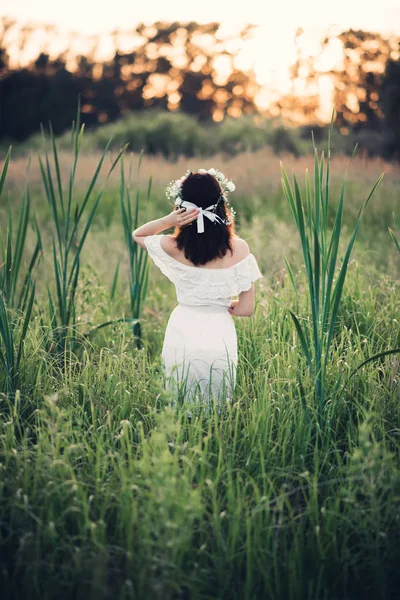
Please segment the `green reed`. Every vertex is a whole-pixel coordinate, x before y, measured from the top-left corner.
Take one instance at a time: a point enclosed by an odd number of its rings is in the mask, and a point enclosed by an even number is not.
[[[134,242],[132,237],[132,233],[139,225],[140,191],[136,190],[136,196],[134,206],[133,205],[130,187],[131,172],[127,183],[125,175],[124,162],[121,159],[120,201],[122,220],[125,242],[128,249],[129,259],[129,276],[130,308],[133,321],[132,326],[138,345],[141,343],[141,325],[140,321],[142,306],[146,296],[148,281],[148,258],[147,251]],[[152,179],[150,176],[147,192],[147,203],[151,193]],[[117,265],[116,273],[113,284],[113,288],[115,288],[119,265]],[[140,155],[138,168],[140,169],[142,155]]]
[[[395,234],[392,228],[389,227],[388,229],[391,237],[399,253],[400,253],[400,243]],[[400,227],[398,223],[397,222],[395,215],[393,213],[393,220],[396,230],[400,230]]]
[[[319,156],[314,144],[314,176],[312,190],[307,170],[305,181],[305,201],[295,175],[293,175],[293,189],[282,163],[281,166],[283,191],[292,213],[300,239],[306,275],[311,313],[311,335],[309,334],[306,322],[302,325],[301,320],[293,311],[289,311],[294,323],[308,366],[315,382],[315,392],[318,408],[318,417],[321,418],[326,397],[326,374],[330,355],[330,351],[338,321],[338,314],[350,257],[360,225],[363,213],[374,192],[382,179],[383,174],[378,177],[368,195],[361,205],[357,215],[355,225],[338,273],[337,272],[339,245],[341,241],[345,188],[345,178],[343,181],[339,199],[335,213],[332,231],[329,231],[328,219],[333,209],[330,196],[330,138],[329,136],[326,166],[324,152]],[[297,296],[299,294],[290,265],[286,260],[289,276]]]
[[[27,186],[24,194],[22,200],[17,228],[15,242],[13,239],[13,216],[10,208],[8,212],[8,225],[6,238],[4,241],[2,228],[0,228],[0,250],[2,261],[0,268],[0,289],[3,293],[4,299],[8,307],[25,310],[24,309],[29,291],[29,284],[32,280],[34,268],[38,266],[43,253],[43,249],[40,232],[36,219],[34,219],[34,227],[36,234],[36,244],[29,261],[25,275],[20,285],[20,274],[26,243],[31,204],[29,187]],[[17,294],[17,287],[20,286],[19,294]]]
[[[40,169],[47,200],[52,214],[55,233],[52,237],[53,255],[53,263],[56,291],[55,295],[48,289],[48,297],[53,333],[53,340],[57,349],[62,351],[71,332],[76,325],[76,294],[79,277],[80,264],[82,249],[109,177],[124,152],[125,148],[120,151],[108,170],[105,181],[99,191],[94,190],[99,177],[111,140],[107,144],[102,154],[80,204],[74,200],[75,178],[84,129],[84,125],[80,126],[80,112],[78,104],[77,119],[72,128],[72,164],[70,168],[67,190],[64,190],[61,174],[57,145],[57,141],[50,125],[50,133],[49,140],[52,151],[53,165],[51,164],[46,135],[42,128],[44,147],[44,160],[39,156]],[[96,195],[90,208],[89,206],[92,194]],[[88,208],[88,214],[84,220],[84,210]],[[82,224],[83,231],[79,234],[79,228]]]
[[[23,355],[24,344],[32,311],[35,295],[35,283],[28,282],[27,291],[24,305],[21,307],[24,312],[22,319],[22,325],[18,341],[15,334],[18,321],[17,315],[13,314],[4,301],[0,293],[0,337],[3,343],[3,349],[0,348],[0,362],[6,373],[6,390],[7,394],[13,394],[20,385],[19,376],[21,360]]]
[[[0,337],[4,346],[0,350],[0,362],[6,373],[6,394],[13,394],[19,386],[19,372],[27,330],[32,311],[35,295],[35,285],[32,279],[32,271],[40,258],[42,247],[39,229],[36,222],[37,242],[21,287],[18,299],[16,293],[26,239],[30,209],[30,199],[28,186],[23,197],[15,243],[13,243],[13,226],[12,213],[9,205],[7,237],[5,243],[0,229],[0,236],[2,264],[0,266]],[[0,180],[0,197],[3,190],[11,157],[11,146],[7,153]],[[16,331],[20,313],[22,313],[22,326],[18,342],[16,338]],[[18,313],[14,309],[18,309]]]
[[[0,196],[1,196],[5,182],[9,165],[11,159],[11,155],[12,147],[10,146],[7,152],[5,160],[0,178]]]

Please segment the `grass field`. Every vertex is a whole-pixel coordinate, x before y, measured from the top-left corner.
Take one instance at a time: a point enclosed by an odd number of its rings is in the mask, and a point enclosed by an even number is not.
[[[400,165],[358,158],[334,157],[331,164],[330,203],[326,221],[331,230],[343,178],[347,169],[342,230],[338,246],[338,274],[360,207],[381,172],[386,173],[364,212],[347,273],[327,365],[322,420],[318,419],[315,383],[288,309],[296,312],[304,329],[311,332],[311,310],[299,235],[281,186],[279,159],[266,149],[229,158],[219,155],[200,162],[194,158],[170,163],[159,157],[144,157],[126,156],[123,163],[134,201],[139,191],[139,221],[164,215],[170,210],[163,188],[188,169],[219,167],[238,186],[230,198],[237,214],[237,230],[248,242],[265,277],[257,285],[256,312],[250,319],[236,319],[239,344],[238,381],[233,402],[219,411],[198,410],[190,423],[184,406],[172,410],[163,383],[160,355],[165,326],[176,299],[173,287],[151,264],[147,292],[141,305],[141,342],[133,336],[131,323],[118,321],[133,316],[129,284],[130,257],[121,216],[119,163],[111,173],[83,245],[69,327],[61,328],[61,306],[53,307],[60,321],[56,330],[48,297],[50,289],[55,305],[58,295],[51,236],[57,236],[54,214],[46,196],[37,156],[30,165],[30,224],[36,216],[44,252],[31,271],[36,284],[26,334],[23,326],[31,291],[21,312],[7,287],[5,255],[0,269],[5,310],[0,316],[4,362],[0,367],[0,548],[2,597],[24,599],[207,599],[340,600],[397,598],[400,590],[400,409],[399,354],[383,355],[354,372],[367,358],[400,347],[400,256],[387,228],[395,229],[393,213],[399,218]],[[1,230],[4,243],[10,213],[13,217],[13,250],[25,191],[27,157],[11,160],[0,202]],[[82,202],[101,155],[81,155],[77,164],[71,215]],[[70,270],[87,217],[115,156],[106,157],[71,244]],[[303,189],[305,169],[313,170],[313,155],[297,159],[285,154],[281,159],[289,174],[293,169]],[[19,291],[38,236],[29,224],[15,290]],[[64,151],[59,157],[61,187],[67,189],[72,155]],[[7,367],[17,354],[22,337],[20,361],[11,376]],[[288,257],[297,287],[295,292],[283,257]],[[59,186],[53,168],[54,198]],[[63,238],[66,223],[59,211]],[[94,329],[109,320],[116,323]]]

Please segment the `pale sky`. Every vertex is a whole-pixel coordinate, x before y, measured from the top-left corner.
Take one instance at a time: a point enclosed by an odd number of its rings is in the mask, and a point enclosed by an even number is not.
[[[67,30],[77,30],[88,33],[95,33],[117,27],[126,27],[141,21],[152,23],[158,20],[196,20],[202,22],[214,21],[262,24],[266,31],[275,36],[298,27],[309,28],[326,28],[333,24],[344,27],[400,32],[400,0],[336,0],[324,2],[320,0],[263,0],[228,1],[224,0],[161,0],[145,1],[113,0],[107,3],[100,0],[71,0],[61,3],[54,0],[2,0],[0,14],[26,19],[58,24]]]
[[[253,67],[260,83],[284,91],[288,84],[288,68],[295,60],[294,34],[299,27],[305,29],[306,45],[311,54],[329,28],[336,33],[346,28],[361,29],[389,34],[400,34],[400,0],[335,0],[331,1],[313,0],[198,0],[156,0],[142,1],[114,0],[105,3],[100,0],[69,0],[65,2],[54,0],[1,0],[0,16],[16,17],[20,21],[56,24],[62,32],[78,32],[89,35],[109,32],[116,29],[130,29],[140,22],[151,24],[159,20],[176,21],[220,22],[228,29],[251,23],[258,26],[253,40],[246,42],[239,65],[243,68]]]

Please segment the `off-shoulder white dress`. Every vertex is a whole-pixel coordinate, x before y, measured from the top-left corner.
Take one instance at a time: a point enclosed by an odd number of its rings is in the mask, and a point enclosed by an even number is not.
[[[181,263],[165,252],[161,245],[162,235],[151,235],[144,238],[145,245],[152,260],[175,286],[178,304],[172,312],[166,329],[162,352],[162,357],[169,389],[184,392],[185,397],[194,391],[194,402],[208,402],[211,396],[221,402],[229,398],[236,382],[237,350],[237,337],[233,318],[227,310],[233,297],[249,289],[254,281],[262,277],[255,258],[252,253],[231,267],[218,269],[191,266]]]

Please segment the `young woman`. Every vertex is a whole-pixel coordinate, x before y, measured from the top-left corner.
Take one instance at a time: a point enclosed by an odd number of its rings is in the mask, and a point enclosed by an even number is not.
[[[163,343],[162,356],[170,389],[179,390],[184,382],[186,391],[195,391],[197,403],[201,395],[207,402],[211,396],[220,400],[229,398],[236,381],[237,349],[237,335],[232,316],[250,316],[254,309],[254,281],[262,277],[255,258],[250,252],[246,242],[234,234],[233,210],[228,207],[227,194],[235,189],[233,182],[228,180],[219,170],[189,172],[179,180],[171,183],[167,190],[167,197],[175,201],[175,209],[169,214],[159,219],[149,222],[132,232],[133,240],[147,250],[150,256],[163,273],[175,284],[178,304],[170,316]],[[171,228],[175,228],[173,235],[156,235]],[[239,298],[232,300],[233,295]]]

